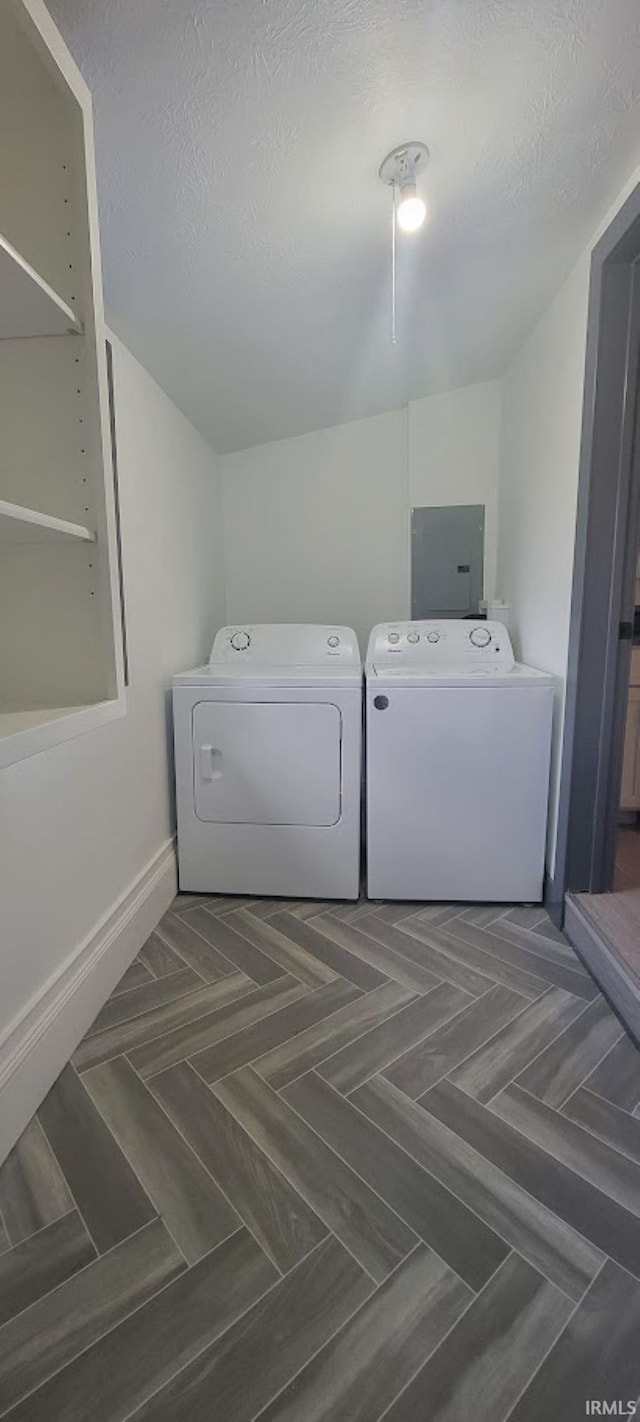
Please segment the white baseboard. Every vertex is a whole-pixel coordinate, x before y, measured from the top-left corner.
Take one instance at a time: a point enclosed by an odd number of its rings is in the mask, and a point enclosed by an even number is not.
[[[109,913],[46,982],[4,1032],[0,1041],[0,1162],[5,1158],[121,977],[155,927],[177,892],[177,879],[175,845],[173,838],[157,853]]]

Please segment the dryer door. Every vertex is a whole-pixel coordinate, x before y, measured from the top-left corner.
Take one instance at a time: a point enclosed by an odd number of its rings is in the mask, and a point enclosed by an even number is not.
[[[226,702],[202,701],[192,709],[194,796],[196,817],[207,822],[276,825],[331,826],[339,820],[341,811],[341,713],[333,704]]]

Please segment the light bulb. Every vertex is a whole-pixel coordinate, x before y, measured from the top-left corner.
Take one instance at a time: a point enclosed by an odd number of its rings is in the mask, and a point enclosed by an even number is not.
[[[402,231],[409,234],[418,231],[424,223],[426,216],[426,205],[422,198],[417,194],[416,188],[413,183],[402,190],[397,209],[397,219],[398,225]]]

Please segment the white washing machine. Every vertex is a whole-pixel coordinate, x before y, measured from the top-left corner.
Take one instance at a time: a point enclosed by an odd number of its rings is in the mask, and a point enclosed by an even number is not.
[[[553,693],[551,677],[515,662],[508,633],[502,624],[488,621],[440,620],[378,625],[371,633],[366,661],[367,891],[369,898],[384,899],[471,901],[538,901],[542,898],[549,778]]]
[[[224,628],[216,635],[209,664],[173,678],[173,696],[178,832],[179,879],[181,890],[209,893],[340,899],[358,898],[360,877],[360,790],[362,698],[362,666],[355,632],[345,627],[294,625],[260,625]]]

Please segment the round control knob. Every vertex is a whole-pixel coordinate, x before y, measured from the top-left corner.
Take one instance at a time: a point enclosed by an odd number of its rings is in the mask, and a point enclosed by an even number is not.
[[[433,631],[427,634],[427,640],[431,643],[438,643],[440,639],[440,635],[437,631]]]
[[[399,634],[396,632],[392,632],[388,634],[388,642],[391,644],[396,644],[399,642],[400,638]]]
[[[470,632],[469,637],[472,644],[477,647],[487,647],[491,641],[491,634],[486,628],[480,627],[475,627]]]
[[[233,634],[230,640],[230,644],[235,651],[242,651],[248,649],[252,640],[247,632],[238,632]]]
[[[416,632],[410,632],[407,637],[407,641],[412,644],[417,644],[420,640],[420,634]]]
[[[332,635],[327,638],[327,645],[332,648],[338,647],[340,642],[339,636]]]

